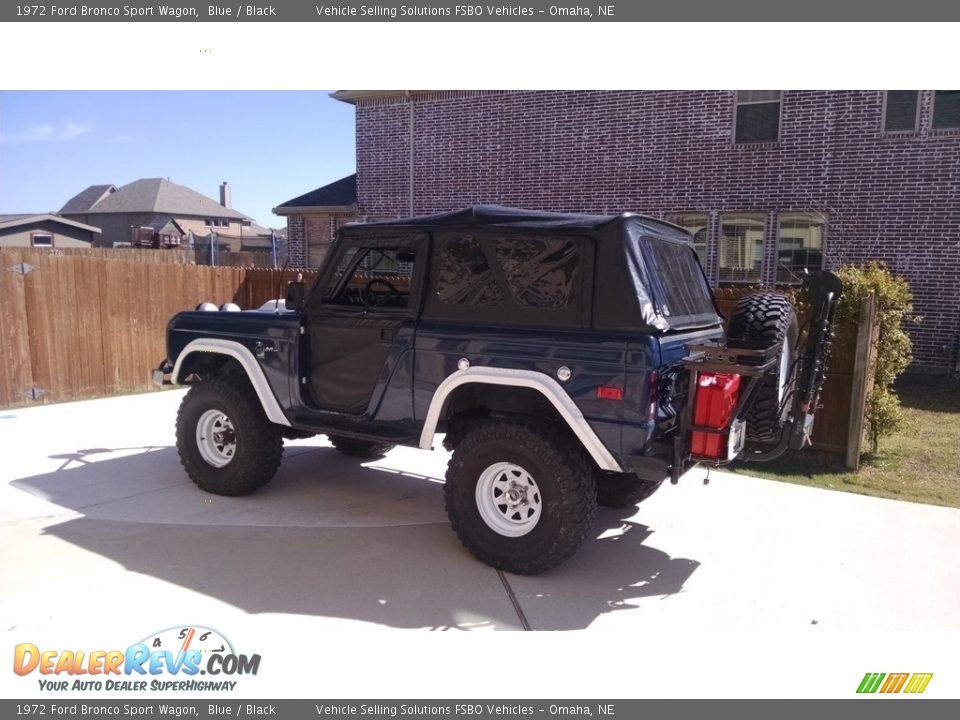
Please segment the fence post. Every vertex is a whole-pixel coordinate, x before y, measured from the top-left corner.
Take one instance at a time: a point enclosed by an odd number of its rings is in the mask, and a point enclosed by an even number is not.
[[[846,467],[855,471],[859,469],[860,454],[865,426],[866,403],[874,384],[873,369],[876,353],[876,318],[877,308],[876,295],[870,294],[863,302],[857,327],[855,361],[852,378],[850,413],[845,463]]]

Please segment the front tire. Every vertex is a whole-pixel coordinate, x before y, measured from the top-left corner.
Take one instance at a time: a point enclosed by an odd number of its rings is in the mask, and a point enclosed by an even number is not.
[[[466,432],[455,448],[447,470],[444,492],[446,510],[454,530],[463,545],[479,560],[498,569],[525,575],[540,573],[563,562],[573,555],[583,542],[596,510],[596,496],[591,469],[581,449],[570,442],[565,433],[547,422],[497,419],[478,423]]]
[[[213,377],[191,387],[181,404],[176,421],[177,447],[181,462],[189,477],[204,491],[223,496],[241,496],[251,493],[267,484],[274,477],[282,458],[283,440],[281,429],[268,420],[253,389],[244,380]]]

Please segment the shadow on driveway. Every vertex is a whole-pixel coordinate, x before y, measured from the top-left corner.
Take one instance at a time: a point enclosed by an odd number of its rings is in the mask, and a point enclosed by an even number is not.
[[[126,568],[226,602],[251,613],[291,613],[350,619],[401,628],[466,629],[477,627],[519,629],[520,621],[496,572],[473,559],[458,543],[443,514],[442,480],[406,471],[393,455],[382,462],[393,467],[363,466],[327,447],[289,446],[276,480],[260,491],[245,498],[223,498],[202,493],[185,477],[174,448],[129,448],[124,457],[96,458],[115,451],[97,447],[57,456],[65,462],[59,471],[13,481],[13,486],[83,515],[45,528],[44,533],[114,561]],[[629,512],[601,510],[589,539],[575,557],[560,567],[531,579],[507,576],[523,610],[532,617],[533,629],[577,629],[587,627],[604,612],[642,611],[643,599],[677,594],[700,563],[671,556],[647,544],[652,529],[624,518]]]

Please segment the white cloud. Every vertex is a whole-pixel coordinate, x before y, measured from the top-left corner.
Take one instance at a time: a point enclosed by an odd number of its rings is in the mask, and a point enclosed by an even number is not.
[[[58,124],[41,124],[28,127],[18,132],[8,133],[0,129],[0,144],[16,145],[43,142],[59,142],[68,141],[86,134],[93,129],[89,126],[81,124],[71,119],[67,119]]]

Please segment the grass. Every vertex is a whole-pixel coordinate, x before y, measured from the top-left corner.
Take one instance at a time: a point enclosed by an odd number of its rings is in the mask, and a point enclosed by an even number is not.
[[[807,451],[790,454],[770,463],[736,463],[732,469],[736,472],[775,480],[914,502],[960,507],[960,380],[938,377],[911,375],[898,380],[896,387],[906,418],[905,426],[893,435],[881,439],[878,454],[863,456],[859,473],[851,473],[835,458]]]

